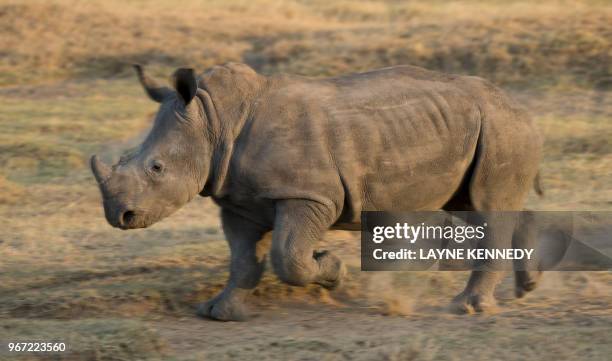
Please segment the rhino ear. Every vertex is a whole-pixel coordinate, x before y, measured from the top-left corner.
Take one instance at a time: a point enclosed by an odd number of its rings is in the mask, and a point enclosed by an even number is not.
[[[149,77],[145,74],[142,66],[138,64],[134,64],[133,66],[137,73],[139,79],[143,87],[151,99],[159,103],[160,103],[168,96],[172,93],[171,89],[165,86],[161,86],[153,79]]]
[[[185,105],[189,104],[196,94],[198,86],[197,85],[197,80],[195,75],[195,71],[191,68],[180,68],[175,71],[174,76],[175,88],[177,92],[184,101]]]

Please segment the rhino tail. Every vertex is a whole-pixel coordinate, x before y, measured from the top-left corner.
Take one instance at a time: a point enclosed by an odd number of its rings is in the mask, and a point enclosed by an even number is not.
[[[533,186],[535,191],[538,196],[543,197],[544,195],[544,191],[542,187],[541,177],[541,173],[542,172],[538,171],[535,177],[533,182]]]

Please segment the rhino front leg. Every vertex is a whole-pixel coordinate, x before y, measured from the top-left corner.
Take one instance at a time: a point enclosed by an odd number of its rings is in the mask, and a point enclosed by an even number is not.
[[[230,276],[226,286],[222,292],[212,299],[199,305],[197,312],[199,316],[226,321],[238,321],[247,319],[245,300],[250,295],[261,279],[265,266],[265,261],[270,245],[270,238],[267,230],[253,222],[224,209],[221,214],[223,229],[229,244],[231,253]]]
[[[496,287],[506,273],[503,271],[510,267],[508,261],[495,259],[493,260],[480,260],[475,264],[465,289],[452,300],[451,307],[452,311],[458,313],[489,312],[495,310],[496,304],[494,293]],[[485,232],[485,237],[476,247],[489,249],[496,248],[510,248],[513,230],[516,223],[514,214],[510,213],[498,213],[481,216],[472,214],[468,219],[468,222],[477,226],[487,223],[487,229]]]
[[[291,285],[304,286],[310,283],[317,283],[329,289],[338,287],[346,273],[344,265],[339,258],[327,251],[314,251],[313,246],[336,219],[328,207],[314,201],[300,200],[283,200],[277,204],[276,215],[274,227],[271,253],[273,266],[276,273],[281,280]]]

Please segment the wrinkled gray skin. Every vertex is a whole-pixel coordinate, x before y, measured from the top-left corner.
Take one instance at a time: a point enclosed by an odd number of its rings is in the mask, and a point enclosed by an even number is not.
[[[263,273],[266,255],[270,254],[274,271],[283,282],[302,286],[314,282],[331,289],[339,285],[346,271],[340,259],[328,251],[315,251],[315,246],[328,229],[359,229],[361,210],[407,211],[412,210],[520,210],[537,175],[542,140],[529,116],[500,90],[481,78],[443,74],[411,66],[399,66],[333,78],[317,79],[283,75],[266,77],[239,63],[213,67],[197,79],[191,69],[176,70],[174,89],[158,85],[136,66],[141,81],[150,97],[161,104],[150,134],[138,150],[111,167],[92,157],[92,168],[102,192],[106,217],[110,224],[121,229],[145,228],[174,212],[198,194],[212,197],[221,208],[222,225],[231,250],[230,278],[224,291],[199,307],[199,315],[221,320],[245,319],[244,300],[257,285]],[[464,291],[454,298],[451,308],[459,312],[486,311],[496,304],[492,293],[502,274],[494,271],[501,261],[495,261],[472,273]],[[526,242],[512,233],[513,222],[489,217],[489,235],[481,246],[520,246]],[[524,271],[516,273],[517,296],[534,288],[539,275]]]

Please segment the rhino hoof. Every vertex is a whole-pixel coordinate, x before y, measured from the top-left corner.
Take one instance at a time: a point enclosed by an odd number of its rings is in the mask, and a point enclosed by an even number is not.
[[[516,285],[515,290],[515,294],[516,298],[522,298],[528,293],[534,290],[537,286],[537,282],[533,281],[534,282],[531,282],[519,285]]]
[[[336,278],[332,280],[324,280],[317,282],[320,285],[325,288],[329,290],[333,290],[341,288],[344,282],[345,277],[347,273],[346,268],[344,264],[340,264],[340,269],[339,269],[337,278]]]
[[[316,283],[329,290],[332,290],[340,288],[347,274],[347,270],[346,267],[340,258],[327,251],[324,251],[315,253],[314,257],[324,271],[320,280],[317,280]]]
[[[218,299],[213,299],[199,305],[196,312],[198,316],[215,320],[224,321],[245,321],[248,317],[244,304],[236,302],[232,302],[222,298]]]
[[[540,278],[541,278],[542,272],[535,272],[521,271],[516,273],[515,294],[516,298],[522,298],[528,293],[534,290],[537,286]]]
[[[478,294],[465,293],[461,293],[452,300],[450,307],[450,311],[456,314],[492,313],[495,312],[497,308],[496,302],[493,296],[486,296]]]

